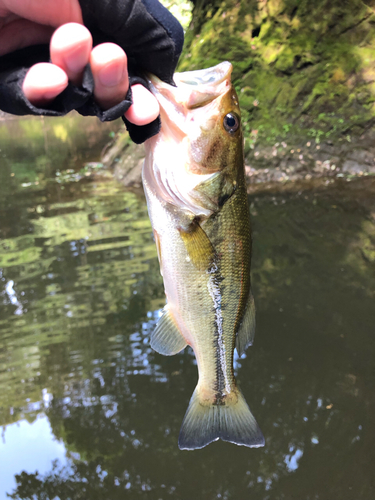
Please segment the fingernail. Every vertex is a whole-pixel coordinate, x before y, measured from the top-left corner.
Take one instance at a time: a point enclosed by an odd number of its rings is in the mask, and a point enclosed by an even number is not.
[[[124,64],[119,64],[116,60],[116,62],[108,64],[99,71],[98,75],[100,82],[103,86],[111,87],[120,84],[124,76]]]

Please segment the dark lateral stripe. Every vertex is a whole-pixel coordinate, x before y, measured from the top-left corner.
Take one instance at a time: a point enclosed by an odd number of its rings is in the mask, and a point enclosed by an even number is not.
[[[210,274],[208,285],[209,292],[213,301],[213,310],[215,314],[214,329],[214,344],[216,367],[216,379],[215,384],[216,398],[218,405],[223,398],[224,392],[230,389],[228,380],[226,378],[227,369],[226,364],[226,351],[224,339],[222,307],[222,296],[220,287],[220,283],[224,280],[215,261],[208,272]]]

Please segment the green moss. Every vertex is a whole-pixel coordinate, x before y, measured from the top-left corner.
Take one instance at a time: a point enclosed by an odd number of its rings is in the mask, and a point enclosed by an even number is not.
[[[291,135],[339,138],[346,135],[350,128],[363,129],[375,120],[375,72],[374,68],[375,50],[375,16],[373,10],[361,0],[346,2],[339,0],[270,0],[266,2],[259,0],[224,0],[220,2],[212,1],[197,3],[193,15],[192,27],[187,33],[184,53],[179,67],[181,71],[212,66],[224,60],[230,60],[234,66],[233,80],[240,97],[245,134],[250,134],[253,129],[258,130],[258,140],[284,138]],[[254,139],[247,137],[248,144]]]

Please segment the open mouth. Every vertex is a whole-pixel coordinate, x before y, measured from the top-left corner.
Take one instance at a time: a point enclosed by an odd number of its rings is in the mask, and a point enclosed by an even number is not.
[[[228,79],[229,79],[232,71],[232,64],[226,61],[219,64],[213,67],[206,69],[190,71],[182,73],[177,73],[174,75],[174,79],[178,87],[182,84],[183,85],[196,86],[216,86]]]
[[[179,73],[174,74],[176,86],[172,86],[162,81],[154,75],[149,75],[149,82],[151,90],[157,98],[163,108],[162,100],[166,99],[182,109],[194,109],[198,107],[204,106],[224,93],[231,85],[230,79],[233,67],[230,62],[223,62],[215,66],[210,68]]]
[[[179,73],[174,74],[176,86],[172,86],[162,81],[154,75],[149,75],[150,90],[154,94],[158,101],[160,106],[160,112],[164,131],[168,128],[168,130],[181,139],[181,135],[187,135],[192,132],[191,128],[199,129],[192,122],[192,115],[188,112],[201,108],[205,116],[203,121],[207,124],[209,116],[213,116],[218,108],[216,99],[220,98],[230,90],[231,86],[231,81],[232,65],[228,62],[223,62],[215,66],[210,68]]]

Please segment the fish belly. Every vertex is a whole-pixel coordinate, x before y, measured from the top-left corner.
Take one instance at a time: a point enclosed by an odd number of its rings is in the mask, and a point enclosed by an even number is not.
[[[199,373],[199,386],[206,397],[214,398],[217,391],[216,369],[217,359],[217,353],[215,349],[215,332],[217,319],[210,285],[212,278],[209,272],[197,269],[191,261],[178,229],[178,223],[169,212],[157,198],[152,191],[145,184],[150,216],[159,252],[160,265],[168,304],[168,309],[185,341],[193,348],[197,360]],[[229,370],[225,369],[226,375]]]
[[[175,212],[160,201],[148,182],[146,174],[144,181],[149,213],[155,236],[167,300],[168,312],[185,342],[193,348],[198,363],[199,379],[182,424],[179,440],[180,449],[199,449],[218,439],[250,447],[264,446],[263,435],[242,394],[236,386],[233,371],[233,356],[236,334],[245,310],[245,305],[250,292],[250,228],[247,220],[229,222],[225,217],[236,215],[236,197],[228,204],[227,211],[205,224],[204,229],[213,246],[216,250],[217,256],[207,269],[200,269],[192,262],[179,230],[179,222]],[[248,253],[246,262],[244,254]]]

